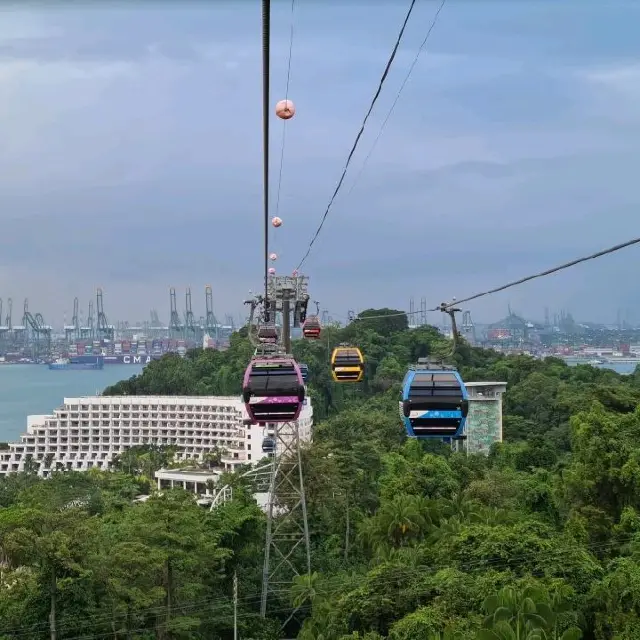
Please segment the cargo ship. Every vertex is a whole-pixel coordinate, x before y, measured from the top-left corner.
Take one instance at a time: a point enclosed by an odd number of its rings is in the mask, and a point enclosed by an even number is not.
[[[145,365],[154,360],[160,359],[163,354],[138,354],[130,353],[108,355],[101,353],[98,355],[94,354],[70,355],[69,358],[75,362],[82,363],[89,363],[94,362],[98,356],[101,359],[104,365],[113,365],[117,364],[122,365]]]
[[[97,356],[102,356],[105,365],[132,365],[143,366],[154,360],[158,360],[166,353],[177,353],[184,355],[187,349],[184,340],[141,340],[118,340],[114,341],[100,340],[73,343],[68,346],[68,357],[82,361],[90,361]]]
[[[143,365],[147,364],[153,360],[157,360],[161,358],[163,354],[117,354],[115,355],[104,355],[103,358],[105,364],[122,364]]]
[[[92,356],[90,360],[74,358],[59,358],[52,362],[48,363],[49,370],[103,370],[104,362],[101,356]]]

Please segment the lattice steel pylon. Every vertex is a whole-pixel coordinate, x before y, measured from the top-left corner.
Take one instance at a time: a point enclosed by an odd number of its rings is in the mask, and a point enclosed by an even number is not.
[[[309,531],[301,458],[298,422],[278,424],[274,431],[276,446],[267,507],[267,526],[263,573],[261,615],[265,616],[270,595],[280,598],[292,584],[294,578],[304,572],[310,575],[311,569]],[[293,610],[283,625],[287,624],[298,610]]]
[[[273,433],[276,444],[273,460],[267,507],[267,522],[264,555],[261,615],[266,616],[270,600],[275,599],[288,601],[288,590],[296,576],[311,573],[310,542],[300,443],[299,422],[294,422],[267,424],[267,429]],[[297,314],[302,309],[305,315],[309,296],[307,290],[308,277],[303,276],[284,276],[270,278],[268,289],[268,302],[274,311],[280,312],[282,320],[281,348],[284,353],[291,354],[290,330],[292,309]],[[283,625],[284,628],[296,614],[297,609],[293,609]]]

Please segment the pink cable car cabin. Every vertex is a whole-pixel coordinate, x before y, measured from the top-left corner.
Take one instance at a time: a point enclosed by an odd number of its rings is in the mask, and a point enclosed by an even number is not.
[[[293,358],[281,357],[256,357],[250,363],[245,372],[243,384],[242,398],[250,418],[255,423],[281,423],[293,421],[299,417],[305,398],[305,391],[303,379],[299,366]]]

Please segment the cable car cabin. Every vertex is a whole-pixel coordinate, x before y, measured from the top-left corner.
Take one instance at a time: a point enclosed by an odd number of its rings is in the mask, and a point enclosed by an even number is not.
[[[331,358],[331,367],[333,380],[340,383],[351,382],[360,382],[364,376],[364,359],[360,349],[352,347],[338,347],[333,350]]]
[[[306,384],[308,380],[308,365],[303,363],[298,363],[298,365],[300,369],[303,381]]]
[[[271,437],[265,437],[262,442],[262,451],[264,454],[271,455],[275,453],[276,447],[276,442],[275,438]]]
[[[242,396],[248,413],[253,422],[262,423],[272,422],[279,423],[294,421],[299,417],[305,398],[305,389],[300,369],[297,363],[292,358],[278,357],[257,357],[252,360],[245,372]]]
[[[321,324],[319,318],[316,316],[309,316],[305,321],[302,328],[303,336],[308,339],[318,339],[321,334]]]
[[[417,368],[408,371],[403,384],[402,401],[403,420],[407,433],[410,437],[425,438],[456,438],[463,434],[468,411],[468,397],[466,388],[458,372],[454,370],[421,369]]]
[[[260,341],[266,343],[276,343],[278,339],[278,333],[275,325],[271,324],[261,325],[258,327],[257,336]]]

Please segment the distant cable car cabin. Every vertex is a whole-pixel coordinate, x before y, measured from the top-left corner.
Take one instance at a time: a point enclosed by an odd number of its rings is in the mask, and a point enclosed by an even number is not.
[[[306,384],[308,381],[308,374],[309,370],[308,369],[308,365],[303,363],[298,363],[298,365],[300,369],[303,381]]]
[[[278,339],[278,334],[275,324],[267,324],[265,325],[259,325],[257,332],[257,336],[260,341],[266,343],[276,343]]]
[[[459,374],[455,369],[437,365],[420,363],[408,371],[403,382],[402,397],[402,412],[405,429],[410,437],[447,439],[461,437],[464,431],[468,410],[468,396],[466,388]]]
[[[342,346],[334,348],[331,358],[331,367],[333,380],[340,383],[353,382],[360,382],[364,376],[364,358],[359,348]]]
[[[317,316],[310,316],[305,319],[302,329],[303,336],[308,339],[317,339],[320,337],[322,329],[320,321]]]
[[[256,357],[250,363],[245,372],[243,384],[242,397],[249,416],[254,423],[281,423],[293,421],[299,417],[305,397],[305,389],[300,369],[298,365],[293,358],[283,357]]]
[[[271,455],[275,453],[276,447],[276,442],[275,438],[271,437],[264,437],[262,443],[262,452],[267,455]]]

